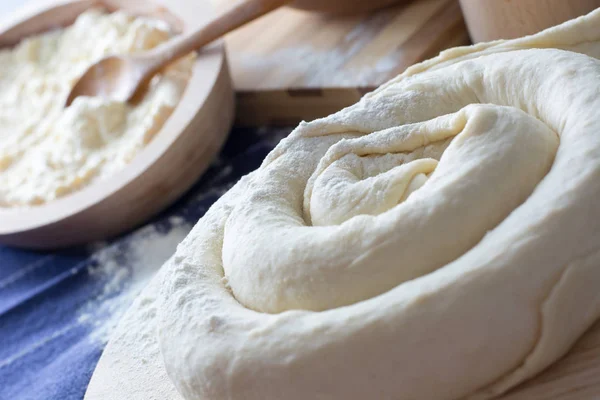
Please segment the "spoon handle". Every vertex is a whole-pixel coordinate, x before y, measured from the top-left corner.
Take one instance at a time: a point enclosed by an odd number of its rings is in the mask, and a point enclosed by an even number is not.
[[[182,57],[195,50],[199,49],[229,32],[257,18],[290,2],[292,0],[246,0],[211,21],[197,30],[188,34],[180,36],[149,52],[148,56],[152,59],[152,63],[151,72],[155,72],[161,69],[173,61]]]

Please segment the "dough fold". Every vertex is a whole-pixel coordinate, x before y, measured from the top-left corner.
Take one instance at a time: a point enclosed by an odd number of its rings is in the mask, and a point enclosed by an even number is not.
[[[300,125],[270,153],[258,170],[243,178],[206,213],[162,271],[157,334],[166,373],[185,399],[301,400],[430,399],[492,398],[541,371],[561,356],[600,315],[600,201],[600,61],[600,10],[527,38],[453,49],[415,66],[350,107],[328,117]]]

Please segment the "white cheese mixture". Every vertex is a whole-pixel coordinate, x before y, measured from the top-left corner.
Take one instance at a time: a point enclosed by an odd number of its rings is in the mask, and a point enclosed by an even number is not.
[[[90,65],[108,55],[116,53],[129,53],[152,48],[168,40],[173,35],[167,25],[161,21],[131,16],[121,12],[107,14],[100,10],[90,10],[80,15],[73,25],[67,28],[27,38],[14,48],[0,51],[0,207],[39,205],[70,193],[121,170],[150,142],[169,116],[180,99],[191,74],[192,57],[185,58],[172,66],[152,81],[148,92],[139,104],[132,106],[125,103],[98,98],[78,97],[69,108],[63,108],[66,98],[71,88]]]

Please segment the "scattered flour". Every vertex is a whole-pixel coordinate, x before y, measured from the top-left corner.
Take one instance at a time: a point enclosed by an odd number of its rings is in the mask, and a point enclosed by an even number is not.
[[[290,76],[298,76],[298,82],[310,87],[335,87],[356,86],[373,87],[378,86],[388,80],[391,72],[397,69],[401,63],[403,55],[400,51],[391,52],[379,60],[373,65],[358,67],[351,67],[347,65],[371,42],[373,37],[388,16],[383,13],[376,16],[367,24],[360,24],[350,31],[334,49],[321,50],[309,45],[303,45],[285,48],[264,54],[255,54],[248,50],[240,49],[228,53],[235,78],[237,68],[247,76],[265,76],[265,71],[269,71],[268,76],[268,85],[275,87],[289,84]]]
[[[345,50],[336,49],[328,51],[321,51],[309,46],[287,48],[268,54],[257,55],[249,53],[230,54],[233,66],[242,65],[245,74],[260,76],[266,70],[278,71],[280,65],[282,70],[285,68],[285,73],[270,75],[269,84],[275,87],[289,83],[289,76],[293,74],[302,77],[301,81],[306,85],[316,87],[325,86],[329,87],[358,86],[377,86],[389,79],[389,73],[396,69],[400,63],[402,55],[394,53],[380,60],[374,65],[369,68],[344,68],[345,64],[361,49],[357,45]]]
[[[92,256],[93,264],[88,270],[91,277],[102,282],[103,286],[99,294],[95,299],[84,305],[78,319],[82,323],[91,324],[94,330],[91,335],[92,340],[104,343],[108,341],[111,332],[137,295],[147,284],[154,274],[175,251],[176,247],[190,231],[191,227],[182,217],[171,217],[165,225],[151,225],[140,229],[127,239],[99,250]]]

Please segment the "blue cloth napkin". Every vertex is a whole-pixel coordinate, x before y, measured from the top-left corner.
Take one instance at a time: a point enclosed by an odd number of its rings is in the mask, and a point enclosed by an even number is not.
[[[128,270],[129,260],[138,249],[134,246],[146,237],[161,245],[161,238],[173,237],[169,232],[188,229],[199,219],[215,200],[242,176],[257,168],[266,155],[280,139],[289,133],[289,129],[234,130],[219,157],[198,183],[177,203],[157,217],[148,225],[109,242],[52,252],[34,252],[0,246],[0,400],[38,399],[53,400],[82,399],[89,381],[110,333],[103,330],[103,326],[113,327],[111,320],[122,311],[122,304],[113,304],[121,292],[128,289],[129,280],[140,271]],[[174,249],[175,243],[164,243],[165,252]],[[131,298],[121,298],[119,303],[130,303]],[[115,268],[111,270],[110,261]]]

